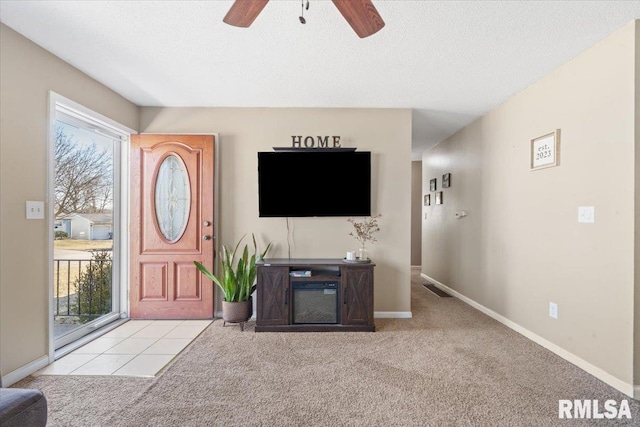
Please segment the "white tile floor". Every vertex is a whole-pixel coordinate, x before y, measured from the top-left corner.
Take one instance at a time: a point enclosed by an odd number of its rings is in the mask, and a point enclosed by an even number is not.
[[[63,357],[36,373],[36,375],[110,375],[133,376],[154,376],[204,330],[213,321],[209,320],[132,320]]]

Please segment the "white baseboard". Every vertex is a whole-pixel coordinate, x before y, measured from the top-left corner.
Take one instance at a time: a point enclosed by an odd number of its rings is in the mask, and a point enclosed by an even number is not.
[[[374,318],[401,318],[403,319],[412,318],[412,312],[389,312],[378,311],[374,312]]]
[[[432,283],[439,288],[446,292],[451,294],[471,306],[515,331],[549,350],[562,358],[575,365],[625,394],[633,398],[635,392],[637,397],[640,392],[640,386],[634,390],[634,386],[623,381],[617,378],[568,351],[529,330],[501,315],[471,299],[465,296],[421,272],[421,276]]]
[[[640,400],[640,385],[635,385],[634,388],[634,399],[636,400]]]
[[[45,367],[49,364],[49,358],[47,354],[13,371],[2,377],[2,383],[3,387],[8,387],[14,384],[39,370]]]

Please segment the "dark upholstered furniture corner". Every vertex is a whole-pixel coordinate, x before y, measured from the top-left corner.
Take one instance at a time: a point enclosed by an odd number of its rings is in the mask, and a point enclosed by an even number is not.
[[[47,421],[47,401],[41,391],[32,389],[2,388],[1,379],[0,377],[0,426],[5,427],[36,427],[45,426]]]

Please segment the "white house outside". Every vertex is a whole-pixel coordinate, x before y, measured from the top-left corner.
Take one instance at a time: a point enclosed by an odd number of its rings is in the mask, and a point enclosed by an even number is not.
[[[60,231],[65,232],[69,237],[71,234],[71,220],[67,218],[63,219],[56,219],[54,222],[54,232]]]
[[[65,231],[70,238],[88,240],[107,240],[112,238],[113,234],[113,224],[112,213],[103,213],[87,214],[84,213],[80,214],[71,214],[56,220],[55,230]]]

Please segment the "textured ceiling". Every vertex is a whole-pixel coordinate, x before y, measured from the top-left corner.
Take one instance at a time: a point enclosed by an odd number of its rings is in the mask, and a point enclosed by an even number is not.
[[[367,39],[359,39],[329,0],[310,0],[310,9],[305,12],[306,25],[299,24],[300,1],[271,0],[249,29],[236,28],[221,23],[232,1],[0,1],[0,21],[140,106],[413,108],[413,158],[488,111],[634,19],[640,18],[640,1],[431,1],[373,0],[387,27]]]

